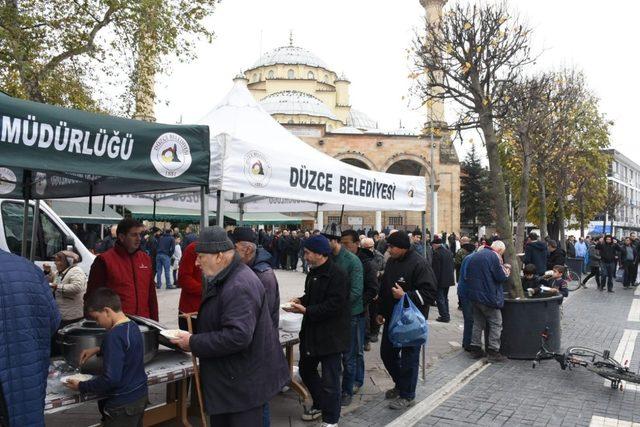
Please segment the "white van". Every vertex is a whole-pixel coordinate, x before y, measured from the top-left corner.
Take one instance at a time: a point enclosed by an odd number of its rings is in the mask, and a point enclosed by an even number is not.
[[[36,248],[34,262],[41,267],[45,263],[49,263],[54,270],[53,257],[57,252],[67,249],[70,244],[74,247],[75,252],[79,254],[81,258],[79,264],[83,271],[88,275],[95,256],[84,245],[80,240],[62,220],[45,202],[41,200],[36,242]],[[19,255],[21,254],[24,210],[24,200],[0,199],[0,249]],[[30,201],[30,217],[33,216],[35,203]],[[28,234],[27,239],[31,242],[31,221],[29,221]]]

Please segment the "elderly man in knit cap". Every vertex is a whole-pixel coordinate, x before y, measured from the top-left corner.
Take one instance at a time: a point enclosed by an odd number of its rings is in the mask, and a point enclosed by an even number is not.
[[[277,331],[279,326],[280,297],[279,292],[279,285],[276,277],[270,264],[271,254],[264,249],[257,246],[257,234],[251,227],[236,227],[232,235],[236,250],[244,263],[250,267],[263,284],[266,292],[268,306],[275,330]]]
[[[395,303],[407,294],[427,319],[429,308],[436,299],[437,287],[436,280],[431,265],[411,247],[410,239],[406,232],[402,231],[393,232],[387,239],[389,256],[380,285],[378,324],[384,324],[380,350],[383,362],[395,384],[394,388],[387,391],[385,397],[393,400],[390,405],[390,409],[404,409],[414,404],[416,386],[419,369],[420,346],[400,347],[394,347],[388,336],[388,323],[384,322],[390,319]]]
[[[193,335],[182,331],[178,338],[172,341],[186,351],[190,351],[200,359],[200,367],[205,399],[204,406],[211,419],[211,425],[250,426],[262,425],[264,407],[290,380],[289,371],[270,314],[264,286],[250,268],[242,262],[226,232],[221,228],[216,226],[202,230],[196,245],[197,263],[205,277],[205,285],[202,302],[198,314],[198,333]]]
[[[305,408],[302,419],[306,421],[311,421],[322,417],[323,426],[336,426],[340,418],[341,406],[341,365],[342,353],[349,349],[350,339],[349,329],[351,314],[349,302],[349,282],[346,274],[331,258],[332,250],[326,237],[317,234],[304,242],[304,256],[310,267],[305,283],[305,291],[303,297],[292,299],[286,311],[304,314],[300,335],[300,357],[299,366],[301,378],[309,390],[313,400],[312,408]],[[318,365],[321,365],[321,374],[318,373]]]

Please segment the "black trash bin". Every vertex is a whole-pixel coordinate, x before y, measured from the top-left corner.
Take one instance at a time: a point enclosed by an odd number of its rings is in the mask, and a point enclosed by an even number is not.
[[[543,298],[519,299],[506,299],[502,311],[502,317],[501,354],[513,359],[534,359],[541,345],[541,334],[547,327],[550,335],[545,347],[550,351],[559,352],[561,345],[560,310],[563,299],[562,295]]]

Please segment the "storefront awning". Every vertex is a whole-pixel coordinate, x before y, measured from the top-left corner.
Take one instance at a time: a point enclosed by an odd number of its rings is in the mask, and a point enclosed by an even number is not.
[[[73,203],[61,201],[53,201],[51,205],[52,209],[57,213],[60,218],[67,223],[94,224],[113,224],[119,222],[123,217],[106,205],[103,211],[101,206],[94,205],[92,208],[92,213],[89,213],[89,205],[85,203]]]

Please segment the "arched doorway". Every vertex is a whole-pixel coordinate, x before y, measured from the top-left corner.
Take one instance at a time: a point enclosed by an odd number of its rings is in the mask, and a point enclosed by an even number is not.
[[[370,168],[366,163],[361,160],[353,158],[344,158],[339,160],[343,162],[351,165],[357,167],[368,170],[370,170]]]
[[[426,176],[428,171],[426,166],[414,160],[406,159],[402,159],[404,160],[399,160],[389,166],[389,168],[385,171],[388,173],[403,175],[422,176]]]

